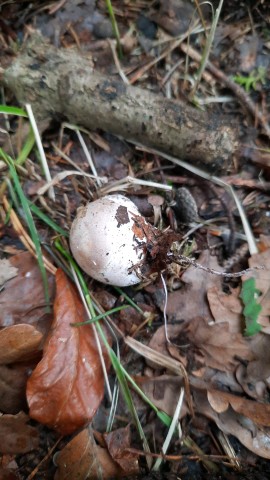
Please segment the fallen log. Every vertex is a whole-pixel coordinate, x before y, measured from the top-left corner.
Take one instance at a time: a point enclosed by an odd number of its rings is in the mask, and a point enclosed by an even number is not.
[[[70,122],[92,130],[101,129],[131,141],[135,141],[147,147],[152,147],[198,166],[214,173],[225,173],[231,168],[233,156],[239,147],[239,135],[237,126],[231,117],[222,117],[198,110],[180,101],[167,99],[150,91],[127,85],[116,78],[101,75],[92,68],[89,59],[71,49],[57,49],[48,43],[38,35],[34,35],[14,61],[3,73],[2,81],[15,95],[21,104],[31,103],[36,119],[44,123],[45,119],[66,118]]]

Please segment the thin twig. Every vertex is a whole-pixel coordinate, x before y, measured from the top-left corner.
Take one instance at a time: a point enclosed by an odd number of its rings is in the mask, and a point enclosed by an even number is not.
[[[105,177],[97,177],[94,175],[79,171],[69,170],[64,170],[66,171],[61,171],[52,179],[47,183],[41,187],[37,190],[37,194],[40,196],[44,194],[47,190],[51,188],[51,186],[55,185],[66,178],[66,177],[75,175],[76,176],[82,176],[84,177],[93,179],[97,181],[97,179],[101,182],[107,183],[107,178]]]
[[[177,38],[166,48],[164,50],[159,56],[153,59],[134,73],[129,79],[130,86],[131,85],[132,85],[157,63],[164,58],[174,50],[191,34],[199,33],[201,31],[201,27],[196,24],[195,24],[186,32],[178,38]]]
[[[119,74],[119,75],[125,84],[129,85],[129,83],[130,83],[123,70],[120,64],[120,62],[118,58],[115,46],[115,43],[110,39],[108,39],[109,46],[110,46],[115,64],[116,67]]]
[[[202,265],[198,263],[193,259],[180,254],[175,255],[174,253],[168,253],[167,255],[170,260],[182,266],[185,265],[191,265],[197,268],[212,274],[228,278],[235,278],[240,277],[254,271],[255,270],[263,270],[266,268],[263,266],[256,266],[252,268],[250,268],[234,273],[221,272],[211,268]]]
[[[265,132],[270,139],[270,127],[264,115],[258,108],[251,98],[242,87],[234,82],[233,80],[226,76],[224,72],[219,69],[215,66],[208,60],[206,64],[207,69],[219,80],[228,88],[231,90],[245,108],[251,113],[253,117],[259,121]],[[202,58],[201,54],[197,52],[194,48],[184,42],[180,44],[181,50],[187,55],[199,63]]]
[[[49,450],[48,452],[45,456],[34,469],[27,477],[26,480],[32,480],[38,472],[43,463],[47,461],[50,457],[60,442],[63,438],[63,436],[61,436]]]

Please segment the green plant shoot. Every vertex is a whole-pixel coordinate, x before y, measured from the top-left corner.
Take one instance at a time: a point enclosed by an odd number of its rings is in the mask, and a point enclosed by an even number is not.
[[[251,89],[255,90],[258,82],[260,82],[264,84],[266,80],[265,75],[266,77],[266,71],[265,67],[260,67],[256,70],[252,70],[252,72],[247,76],[238,75],[233,77],[233,80],[238,84],[244,87],[247,92],[249,93]]]
[[[245,324],[246,326],[245,331],[245,335],[252,336],[261,331],[261,325],[257,322],[259,314],[263,308],[257,301],[258,296],[261,292],[256,288],[255,279],[254,277],[248,279],[243,282],[240,297],[244,303],[244,307],[243,314],[245,318]]]

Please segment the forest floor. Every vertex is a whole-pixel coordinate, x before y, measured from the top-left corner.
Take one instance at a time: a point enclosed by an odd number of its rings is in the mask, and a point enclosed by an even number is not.
[[[47,2],[4,2],[0,7],[0,95],[0,479],[18,480],[113,479],[126,477],[148,479],[267,479],[270,474],[270,161],[270,8],[264,0],[245,2],[230,0],[203,4],[184,1],[114,0],[112,5],[121,42],[115,40],[115,29],[104,1],[86,0]],[[37,79],[42,99],[69,88],[71,75],[63,86],[53,83],[57,70],[38,76],[51,55],[57,68],[58,52],[85,58],[90,69],[108,79],[106,104],[115,101],[115,89],[138,87],[146,95],[155,94],[159,105],[172,100],[188,111],[187,127],[199,142],[184,146],[182,159],[156,148],[151,138],[145,143],[127,138],[128,121],[123,120],[123,134],[116,136],[98,107],[91,122],[79,124],[51,103],[44,115],[38,113],[31,74]],[[140,271],[138,284],[124,287],[98,282],[79,269],[69,249],[69,232],[78,208],[108,194],[120,193],[133,201],[142,216],[135,217],[137,247],[143,251],[149,269]],[[202,137],[192,112],[205,129],[230,125],[236,140],[221,168],[213,148],[210,164],[204,147],[208,139]],[[20,57],[27,60],[32,73],[25,79],[17,75],[15,90],[5,75]],[[38,29],[45,55],[31,61],[31,39]],[[142,123],[142,135],[148,129],[147,120]],[[79,86],[80,71],[76,72]],[[83,326],[73,325],[89,321]]]

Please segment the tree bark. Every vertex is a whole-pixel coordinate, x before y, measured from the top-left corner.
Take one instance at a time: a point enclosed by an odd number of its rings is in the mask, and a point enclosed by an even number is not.
[[[170,100],[146,90],[126,85],[120,80],[99,74],[92,68],[88,59],[77,52],[66,49],[58,49],[46,43],[42,37],[35,35],[3,74],[3,82],[15,95],[21,104],[31,103],[36,119],[41,122],[49,118],[66,118],[72,123],[91,129],[101,129],[131,141],[135,141],[147,147],[152,147],[191,163],[214,173],[225,173],[231,168],[233,156],[237,151],[239,144],[238,130],[232,119],[206,113],[175,100]]]

